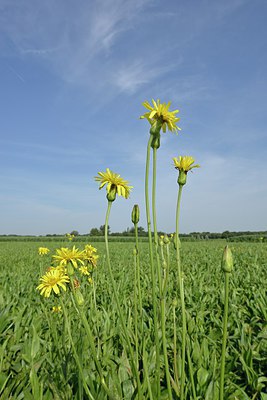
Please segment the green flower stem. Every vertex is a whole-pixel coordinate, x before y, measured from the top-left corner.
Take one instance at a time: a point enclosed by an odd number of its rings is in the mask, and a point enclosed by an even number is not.
[[[137,265],[136,254],[134,254],[134,272],[135,270],[134,277],[134,326],[135,338],[135,342],[136,362],[136,366],[138,370],[139,362],[139,355],[138,336],[138,312],[137,307],[138,309],[137,300]]]
[[[179,228],[181,198],[183,185],[179,185],[176,214],[176,256],[178,276],[178,284],[180,293],[180,297],[182,316],[182,344],[181,367],[181,378],[180,399],[183,400],[184,398],[185,374],[185,362],[186,340],[186,315],[184,297],[184,291],[182,271],[181,265],[180,252]]]
[[[60,297],[60,301],[64,316],[66,326],[68,334],[69,339],[72,347],[73,353],[77,366],[79,370],[80,376],[82,380],[84,389],[86,393],[91,400],[95,400],[90,391],[85,380],[83,372],[83,368],[80,361],[74,342],[72,336],[71,329],[69,321],[67,312],[64,304],[61,298]]]
[[[78,305],[78,301],[76,295],[74,284],[72,276],[70,278],[71,288],[72,286],[72,292],[74,300],[74,304],[80,316],[86,332],[90,347],[92,357],[94,360],[96,367],[97,370],[100,377],[101,384],[106,393],[109,397],[110,399],[114,399],[114,397],[107,386],[101,365],[98,359],[94,341],[94,338],[89,324],[87,319],[81,306]]]
[[[143,399],[140,380],[138,370],[135,362],[134,355],[129,336],[125,321],[121,309],[116,286],[112,271],[109,252],[108,237],[108,224],[109,218],[112,202],[108,200],[108,205],[106,214],[105,225],[105,241],[107,260],[108,268],[111,282],[114,296],[120,321],[126,341],[130,355],[130,359],[136,380],[137,384],[138,395],[138,399]]]
[[[143,313],[142,296],[140,278],[140,256],[139,251],[138,232],[138,225],[136,224],[134,224],[135,232],[135,239],[136,257],[137,277],[138,298],[139,305],[139,309],[141,324],[141,338],[143,335]]]
[[[179,389],[179,376],[178,372],[177,353],[177,342],[176,323],[176,307],[177,301],[175,300],[174,299],[172,307],[173,311],[173,331],[174,339],[173,348],[174,356],[173,354],[174,360],[174,376],[176,385]]]
[[[168,358],[167,348],[166,331],[166,295],[167,291],[163,289],[168,287],[167,286],[167,273],[165,272],[167,269],[167,263],[164,256],[163,245],[161,245],[160,248],[161,252],[162,264],[164,271],[164,286],[161,291],[160,301],[161,307],[161,318],[162,336],[163,352],[164,356],[165,372],[167,385],[168,395],[169,399],[172,400],[171,378],[170,377]],[[165,244],[164,247],[166,246]]]
[[[156,204],[156,175],[157,155],[157,148],[153,148],[153,170],[152,191],[152,212],[153,218],[154,236],[154,240],[156,256],[157,266],[157,271],[159,287],[160,294],[161,296],[162,289],[162,285],[161,268],[158,249],[158,236],[157,225]]]
[[[230,274],[229,272],[225,272],[225,286],[224,307],[223,328],[222,350],[221,361],[220,382],[220,400],[224,400],[224,384],[225,364],[226,343],[227,341],[227,330],[228,314],[229,294],[229,280]]]
[[[165,297],[167,292],[168,286],[169,271],[170,265],[170,256],[169,243],[167,243],[166,246],[166,253],[167,259],[165,273],[164,279],[162,292],[162,296],[164,296]]]
[[[157,269],[160,297],[161,320],[162,338],[163,352],[164,356],[165,372],[167,384],[168,396],[169,400],[172,400],[172,393],[170,381],[170,377],[168,359],[167,349],[166,332],[165,320],[166,320],[165,314],[166,302],[165,298],[163,295],[162,279],[161,272],[161,267],[158,249],[158,237],[157,226],[156,203],[156,175],[157,169],[156,171],[157,161],[157,148],[153,147],[153,170],[152,193],[152,213],[153,217],[154,237],[155,249],[156,253]]]
[[[159,343],[158,320],[156,290],[155,273],[153,253],[153,248],[151,226],[150,212],[149,195],[149,180],[150,158],[150,150],[153,137],[151,134],[150,136],[147,147],[146,167],[145,180],[145,193],[146,211],[147,225],[149,241],[149,245],[150,265],[151,271],[152,293],[153,314],[154,326],[155,341],[156,351],[156,393],[159,398],[160,392],[160,354]]]
[[[165,314],[166,302],[165,298],[161,297],[161,320],[162,332],[162,336],[163,352],[164,356],[165,372],[167,384],[168,396],[169,400],[173,399],[171,387],[170,378],[169,366],[168,359],[167,346],[166,333],[165,318]]]

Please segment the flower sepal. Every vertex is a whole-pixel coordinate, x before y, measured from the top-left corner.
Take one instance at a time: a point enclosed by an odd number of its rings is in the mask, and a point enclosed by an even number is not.
[[[178,184],[182,186],[186,184],[187,178],[187,172],[186,172],[182,170],[180,170],[179,173],[177,183],[178,181]]]
[[[112,188],[112,185],[110,191],[108,192],[106,196],[108,201],[112,202],[115,201],[117,192],[116,186],[113,186]]]

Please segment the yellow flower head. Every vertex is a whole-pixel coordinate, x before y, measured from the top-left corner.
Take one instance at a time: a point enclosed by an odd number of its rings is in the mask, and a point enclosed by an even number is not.
[[[120,175],[115,173],[111,171],[107,167],[106,172],[98,172],[98,176],[94,177],[96,181],[100,182],[99,190],[100,189],[102,189],[106,184],[107,195],[113,195],[114,199],[113,198],[114,201],[117,193],[120,196],[122,196],[127,199],[133,186],[129,186],[128,181],[127,181],[120,177]],[[111,200],[112,202],[112,199],[108,199]]]
[[[88,275],[89,277],[90,274],[88,270],[88,267],[86,266],[82,266],[79,268],[79,272],[80,271],[82,275]]]
[[[99,257],[96,253],[97,251],[97,249],[92,246],[88,244],[89,245],[86,245],[84,250],[83,253],[83,260],[88,262],[89,263],[94,267],[96,267],[97,261]]]
[[[48,248],[44,247],[39,247],[38,252],[40,256],[42,256],[48,254],[50,250]]]
[[[57,255],[53,255],[53,257],[60,267],[68,266],[66,264],[70,263],[76,268],[78,267],[78,263],[83,264],[83,252],[73,246],[73,248],[72,249],[66,248],[61,248],[56,250]]]
[[[54,313],[58,313],[62,312],[62,307],[60,306],[53,306],[52,309],[53,314]]]
[[[173,158],[175,168],[179,170],[180,171],[184,171],[182,172],[186,173],[192,169],[194,168],[198,168],[201,166],[197,164],[193,165],[195,161],[193,157],[189,156],[179,156],[179,160],[178,158]]]
[[[181,129],[175,124],[181,119],[175,116],[180,110],[169,111],[169,108],[172,102],[164,103],[160,103],[159,98],[156,102],[153,98],[152,101],[153,106],[147,101],[141,104],[150,111],[145,113],[139,118],[143,119],[147,119],[152,126],[156,124],[158,121],[162,123],[162,129],[165,133],[167,129],[172,132],[176,132]]]
[[[53,270],[49,271],[39,279],[41,283],[38,285],[37,289],[40,290],[40,294],[43,295],[48,298],[50,296],[52,289],[55,294],[59,294],[60,292],[59,287],[60,287],[65,291],[66,291],[66,287],[65,283],[69,283],[69,278],[63,271],[62,273],[62,269],[55,269],[57,270]]]

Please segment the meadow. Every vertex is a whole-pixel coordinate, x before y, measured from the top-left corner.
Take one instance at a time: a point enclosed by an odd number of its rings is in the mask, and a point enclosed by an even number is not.
[[[76,303],[72,301],[68,290],[60,296],[52,295],[47,298],[42,297],[37,289],[39,278],[51,264],[51,255],[59,247],[83,246],[79,243],[37,242],[0,242],[0,400],[105,399],[138,399],[135,375],[130,360],[129,348],[121,324],[108,270],[104,243],[89,243],[97,248],[99,256],[97,266],[92,273],[93,283],[80,287],[84,300],[80,307],[90,327],[98,363],[94,360],[88,329],[84,323]],[[231,400],[238,399],[267,400],[267,394],[267,274],[267,243],[231,243],[234,265],[230,278],[228,329],[225,365],[224,398]],[[222,241],[203,241],[199,242],[181,242],[181,261],[183,266],[187,330],[184,399],[219,400],[219,383],[224,303],[224,274],[221,267],[222,254],[226,243]],[[130,340],[140,380],[142,399],[169,399],[162,350],[160,356],[160,393],[155,394],[156,351],[155,347],[149,250],[147,242],[139,244],[142,315],[136,308],[136,269],[134,243],[109,243],[110,257],[117,295]],[[181,372],[182,316],[177,283],[174,245],[170,242],[170,262],[168,284],[165,301],[167,351],[173,399],[178,399],[178,388]],[[37,252],[40,245],[50,248],[50,254],[40,258]],[[162,349],[162,327],[159,323],[158,331],[159,343]],[[65,311],[53,312],[53,308],[61,305]],[[105,391],[102,378],[107,386],[110,394]],[[158,291],[156,295],[159,306],[161,299]]]

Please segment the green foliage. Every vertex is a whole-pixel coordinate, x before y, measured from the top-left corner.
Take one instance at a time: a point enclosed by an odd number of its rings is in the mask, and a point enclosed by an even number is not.
[[[38,256],[39,242],[7,242],[0,245],[0,398],[4,400],[15,399],[72,400],[89,399],[84,391],[80,374],[74,359],[71,345],[62,314],[54,314],[50,311],[54,305],[59,305],[57,297],[41,298],[37,290],[39,272],[46,268],[45,259]],[[234,268],[231,277],[225,379],[225,400],[243,399],[266,400],[267,386],[267,298],[266,293],[267,281],[266,270],[267,248],[265,243],[236,243],[231,246],[234,260]],[[217,400],[220,365],[223,306],[223,273],[220,265],[224,242],[210,241],[206,242],[182,243],[181,254],[184,268],[185,296],[188,324],[188,332],[185,391],[187,399],[193,399],[189,367],[191,363],[197,399]],[[94,277],[95,285],[86,289],[81,287],[85,300],[84,310],[92,330],[99,360],[104,371],[107,384],[116,399],[135,399],[133,374],[129,366],[129,355],[125,349],[125,340],[119,324],[104,257],[104,243],[98,242],[96,246],[100,254],[99,264]],[[153,324],[149,270],[149,257],[146,243],[140,243],[141,275],[143,302],[142,334],[139,338],[139,369],[141,373],[144,399],[149,399],[149,389],[153,393],[153,369],[155,365],[155,352],[154,341],[151,335]],[[134,246],[133,242],[117,243],[110,242],[110,254],[122,310],[127,319],[127,326],[134,345],[133,296],[134,268],[132,252]],[[102,387],[90,352],[87,335],[67,292],[62,298],[67,308],[75,345],[83,365],[83,375],[94,399],[108,399]],[[178,295],[175,266],[175,254],[173,248],[171,254],[170,283],[166,298],[166,324],[167,346],[171,377],[174,376],[173,332],[172,304]],[[176,310],[177,349],[178,373],[179,368],[181,337],[181,315],[179,301]],[[161,375],[161,398],[165,399],[166,387],[163,365]],[[41,242],[53,252],[60,244],[56,241],[46,241]],[[178,399],[174,389],[173,398]]]

